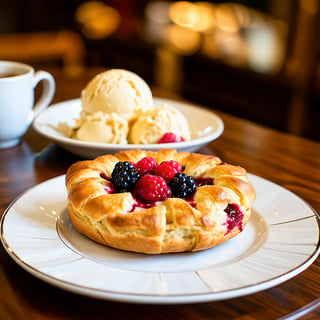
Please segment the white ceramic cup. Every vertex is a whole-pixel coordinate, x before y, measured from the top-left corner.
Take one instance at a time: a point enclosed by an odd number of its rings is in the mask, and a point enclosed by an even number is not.
[[[49,105],[55,93],[55,81],[51,74],[45,71],[36,71],[29,65],[17,62],[0,60],[0,149],[12,147],[18,144],[30,125],[36,115]],[[43,84],[43,89],[35,104],[34,102],[35,88],[41,80]]]

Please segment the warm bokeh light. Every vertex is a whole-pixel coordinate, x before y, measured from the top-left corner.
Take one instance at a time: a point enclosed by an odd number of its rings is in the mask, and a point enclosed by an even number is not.
[[[255,16],[257,15],[257,11],[248,8],[243,5],[235,3],[230,4],[230,5],[232,8],[233,14],[239,25],[243,28],[251,25],[253,21],[253,16]]]
[[[215,34],[215,38],[217,45],[220,57],[220,59],[229,64],[238,67],[242,67],[247,66],[247,60],[248,56],[246,40],[238,33],[234,33],[226,32],[222,30],[217,30]]]
[[[262,25],[261,27],[257,26],[248,30],[247,35],[248,61],[249,67],[253,70],[259,73],[273,74],[279,71],[282,67],[284,62],[285,50],[284,42],[282,38],[275,27],[269,26],[267,27]]]
[[[145,16],[149,19],[154,21],[158,23],[167,23],[170,21],[168,12],[170,3],[166,1],[154,1],[156,2],[151,2],[146,5],[145,12]]]
[[[240,28],[240,24],[235,13],[235,11],[233,6],[234,5],[226,3],[228,4],[223,4],[218,6],[215,15],[217,27],[224,31],[229,32],[238,32]]]
[[[177,53],[184,55],[189,55],[195,53],[199,48],[201,39],[200,34],[196,31],[183,27],[175,25],[171,25],[167,30],[166,37],[169,44],[172,49]]]
[[[177,2],[173,2],[170,7],[169,10],[169,15],[172,21],[176,24],[183,27],[191,27],[194,22],[196,18],[193,10],[194,6],[195,5],[187,1],[179,1]]]
[[[148,3],[146,7],[144,12],[145,18],[145,35],[148,41],[156,43],[157,42],[162,42],[166,28],[170,24],[169,11],[169,7],[170,3],[166,1],[156,1]]]
[[[300,5],[304,10],[310,14],[317,14],[319,6],[319,0],[300,0]]]
[[[82,4],[77,8],[76,13],[76,20],[81,26],[81,30],[84,35],[89,38],[94,39],[101,39],[107,37],[117,30],[119,26],[120,22],[120,16],[116,9],[106,5],[99,1],[94,1],[90,2],[86,2]]]
[[[193,2],[189,1],[181,1],[155,0],[147,3],[144,12],[144,19],[141,30],[144,38],[147,42],[170,51],[178,57],[190,55],[200,52],[211,59],[220,60],[228,64],[238,67],[248,68],[256,72],[270,74],[279,71],[283,66],[286,49],[288,25],[283,21],[277,20],[266,14],[235,2],[213,3],[206,1]],[[76,12],[76,20],[79,24],[83,35],[92,39],[102,39],[106,38],[116,31],[120,24],[120,15],[118,11],[101,1],[87,1],[80,5]],[[301,6],[309,12],[314,12],[318,7],[316,0],[299,0]]]
[[[186,1],[180,1],[172,3],[169,9],[169,15],[172,21],[176,24],[180,26],[189,28],[198,31],[202,32],[213,28],[215,24],[214,13],[214,5],[208,2],[203,2],[193,3]]]
[[[215,6],[212,4],[208,2],[199,2],[194,4],[193,10],[197,18],[195,19],[193,25],[190,27],[195,30],[200,32],[204,32],[213,29],[215,26]]]

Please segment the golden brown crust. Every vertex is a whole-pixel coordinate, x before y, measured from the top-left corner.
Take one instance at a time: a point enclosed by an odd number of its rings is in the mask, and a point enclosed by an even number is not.
[[[114,155],[105,155],[92,160],[77,162],[70,167],[66,174],[66,186],[68,194],[68,207],[70,219],[76,229],[90,238],[105,245],[124,250],[154,254],[173,252],[194,251],[207,249],[222,243],[235,236],[246,226],[251,214],[251,206],[255,196],[255,191],[247,176],[246,170],[240,167],[222,163],[220,159],[214,156],[196,153],[178,152],[173,149],[161,149],[157,152],[153,151],[137,150],[122,151]],[[185,173],[196,178],[213,179],[213,185],[205,185],[199,186],[194,194],[193,204],[179,198],[169,198],[153,207],[136,210],[136,201],[131,193],[109,193],[112,189],[111,174],[115,165],[119,161],[127,161],[136,162],[146,156],[152,157],[159,163],[166,160],[175,160],[181,163]],[[241,223],[232,228],[228,227],[228,216],[225,210],[229,204],[238,206],[243,215]]]

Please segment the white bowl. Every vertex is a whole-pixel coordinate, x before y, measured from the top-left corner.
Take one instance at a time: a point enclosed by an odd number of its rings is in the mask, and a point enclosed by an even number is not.
[[[84,158],[91,159],[103,154],[114,153],[123,150],[135,149],[158,150],[162,148],[172,148],[181,151],[193,152],[212,141],[218,138],[222,133],[224,129],[223,121],[214,112],[189,103],[181,102],[173,100],[158,98],[154,98],[154,104],[158,105],[166,103],[178,108],[185,116],[189,124],[191,132],[191,140],[177,143],[155,144],[114,144],[87,142],[70,138],[57,130],[58,124],[66,121],[69,125],[73,125],[75,121],[79,116],[82,109],[80,99],[69,100],[64,102],[53,105],[48,108],[39,114],[33,122],[33,127],[38,133],[47,138],[68,151]]]

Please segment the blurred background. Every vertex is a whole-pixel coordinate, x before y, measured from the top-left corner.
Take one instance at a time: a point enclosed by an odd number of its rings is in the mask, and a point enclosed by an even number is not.
[[[0,2],[0,59],[18,60],[32,64],[36,68],[45,69],[54,73],[58,69],[71,79],[79,79],[87,68],[124,68],[137,73],[151,85],[177,94],[193,102],[256,122],[281,131],[320,141],[320,95],[319,0],[291,0],[191,1],[106,0],[100,1],[66,0],[11,0]]]

